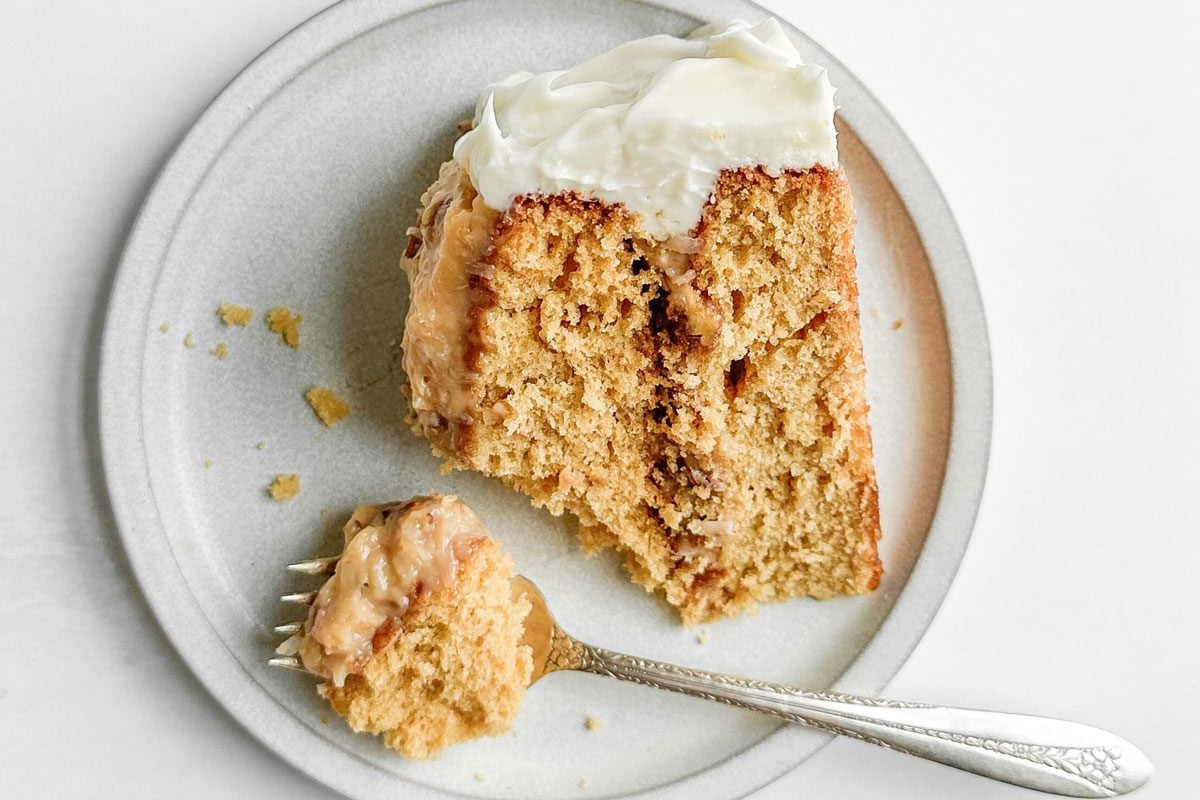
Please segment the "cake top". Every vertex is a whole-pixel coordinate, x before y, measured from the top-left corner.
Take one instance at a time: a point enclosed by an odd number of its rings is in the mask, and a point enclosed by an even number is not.
[[[776,20],[769,19],[754,27],[738,21],[705,25],[685,38],[657,35],[625,43],[568,70],[537,74],[517,73],[486,89],[477,103],[473,129],[459,139],[454,154],[489,207],[504,211],[518,195],[572,192],[622,205],[641,215],[646,232],[657,238],[688,234],[696,224],[722,170],[760,165],[773,174],[784,170],[837,165],[833,91],[824,69],[804,63]]]

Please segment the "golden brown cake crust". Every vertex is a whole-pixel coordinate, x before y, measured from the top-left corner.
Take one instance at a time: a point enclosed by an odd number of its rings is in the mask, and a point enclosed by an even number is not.
[[[876,546],[880,531],[859,328],[850,189],[841,171],[818,168],[772,177],[755,168],[724,172],[693,236],[655,242],[623,207],[572,195],[520,197],[492,227],[491,245],[472,274],[472,306],[466,318],[467,370],[473,377],[468,413],[434,426],[415,424],[450,465],[496,476],[557,515],[567,510],[578,516],[584,548],[618,547],[635,581],[662,593],[690,623],[742,612],[756,603],[806,594],[819,597],[868,592],[882,574]]]

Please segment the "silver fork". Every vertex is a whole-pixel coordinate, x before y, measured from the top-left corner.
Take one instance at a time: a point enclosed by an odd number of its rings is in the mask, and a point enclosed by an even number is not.
[[[527,578],[513,579],[514,598],[523,595],[531,602],[523,639],[533,653],[531,684],[554,671],[575,670],[606,676],[772,715],[782,720],[859,740],[1022,787],[1071,797],[1102,798],[1127,794],[1144,784],[1154,772],[1150,761],[1137,747],[1112,733],[1086,725],[1044,717],[948,707],[818,691],[681,667],[606,650],[573,639],[556,623],[540,590]],[[333,574],[338,556],[288,565],[293,572],[316,576]],[[284,650],[267,662],[275,666],[304,670],[297,656]],[[310,605],[316,591],[282,595],[282,602]],[[293,636],[301,632],[303,623],[287,623],[275,627],[277,634]]]

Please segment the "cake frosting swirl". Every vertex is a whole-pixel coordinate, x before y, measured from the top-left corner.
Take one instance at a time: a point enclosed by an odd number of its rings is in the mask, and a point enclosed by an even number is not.
[[[622,205],[641,215],[643,228],[653,237],[664,238],[691,232],[722,171],[755,165],[773,174],[819,166],[837,168],[834,91],[823,68],[802,63],[798,52],[775,19],[753,26],[737,21],[705,25],[686,38],[659,35],[628,42],[565,71],[517,73],[487,88],[479,99],[471,130],[458,140],[453,154],[489,207],[503,211],[519,196],[571,193]]]

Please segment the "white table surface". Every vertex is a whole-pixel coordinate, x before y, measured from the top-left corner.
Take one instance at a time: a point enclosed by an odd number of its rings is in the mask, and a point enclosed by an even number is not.
[[[1144,748],[1159,774],[1139,795],[1143,799],[1196,797],[1200,732],[1199,521],[1200,459],[1200,193],[1200,5],[1193,2],[786,2],[765,3],[825,45],[871,88],[907,130],[944,188],[972,251],[989,319],[995,363],[995,428],[989,480],[974,538],[953,589],[921,645],[887,690],[891,697],[1058,715],[1113,729]],[[0,6],[0,631],[0,797],[328,798],[334,794],[295,772],[252,738],[206,694],[164,638],[131,576],[108,507],[97,455],[94,393],[98,337],[107,293],[127,229],[158,167],[207,102],[257,52],[326,4],[326,0],[112,0],[5,0]],[[756,797],[1021,798],[1036,795],[849,741],[837,741]]]

